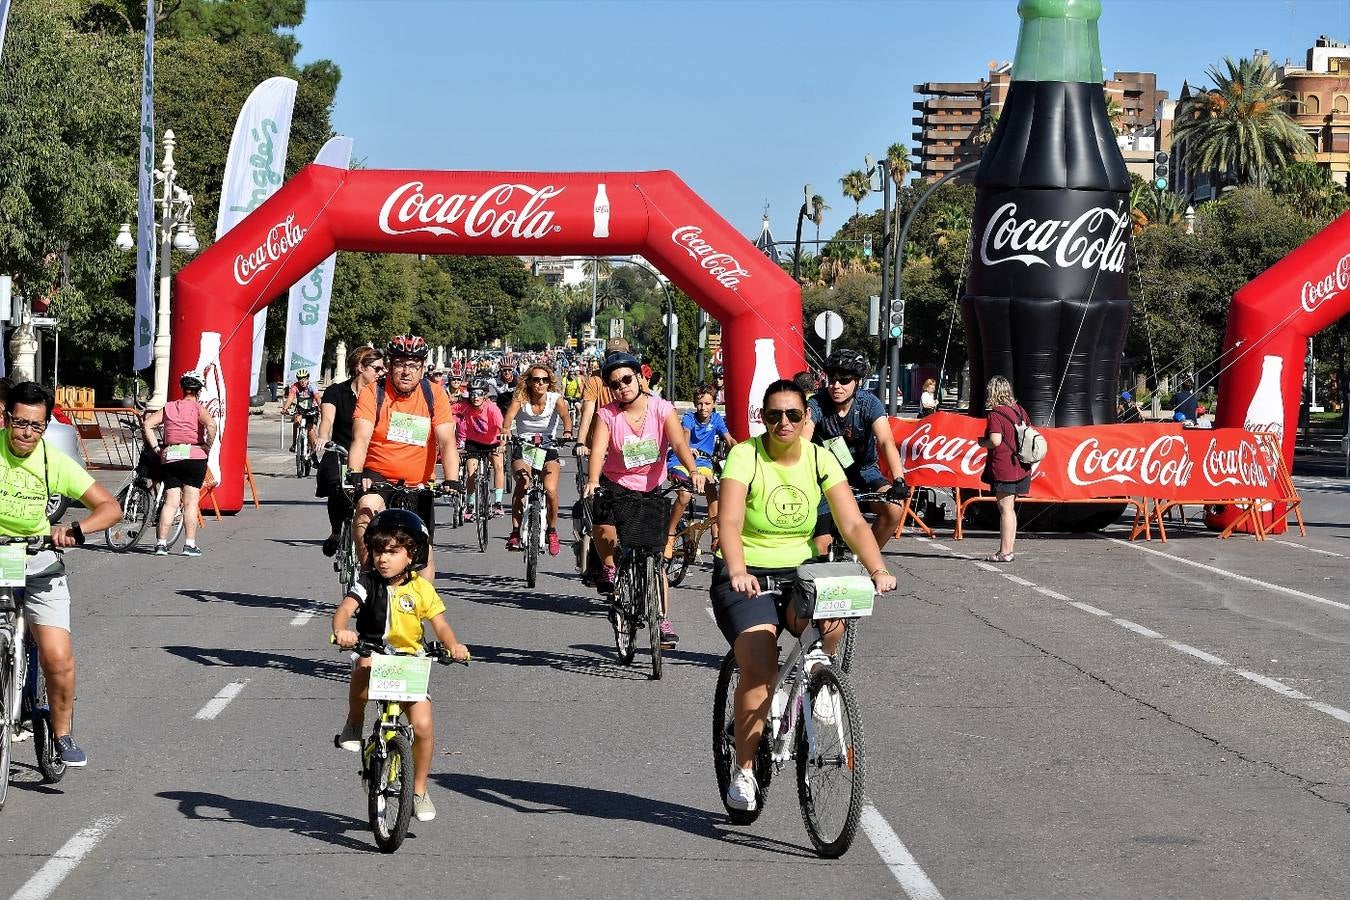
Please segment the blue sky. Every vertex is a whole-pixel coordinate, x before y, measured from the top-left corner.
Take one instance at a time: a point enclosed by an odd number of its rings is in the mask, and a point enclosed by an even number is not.
[[[897,140],[912,147],[913,84],[930,80],[977,80],[991,60],[1012,59],[1017,31],[1016,0],[893,0],[889,2],[719,2],[712,0],[457,2],[450,0],[309,0],[299,59],[332,58],[344,72],[332,120],[337,131],[355,138],[354,156],[373,168],[484,169],[555,171],[673,169],[739,230],[755,235],[766,199],[776,239],[791,239],[804,182],[831,205],[821,232],[826,237],[854,211],[839,191],[838,177]],[[1204,70],[1225,55],[1242,56],[1259,47],[1299,63],[1318,34],[1350,41],[1350,0],[1104,0],[1100,32],[1106,70],[1153,71],[1174,98],[1184,77],[1205,85]],[[880,206],[874,194],[862,209]]]

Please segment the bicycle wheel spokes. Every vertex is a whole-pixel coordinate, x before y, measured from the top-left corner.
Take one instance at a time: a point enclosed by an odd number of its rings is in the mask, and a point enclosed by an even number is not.
[[[540,499],[532,495],[530,499],[529,508],[525,510],[524,523],[524,548],[526,560],[526,586],[532,588],[536,586],[539,555],[539,542],[542,531],[539,520],[541,511],[539,507]]]
[[[725,805],[725,798],[736,761],[734,723],[734,697],[739,678],[739,671],[733,651],[724,656],[715,691],[713,717],[713,746],[715,770],[719,793],[731,822],[738,825],[749,825],[757,819],[764,807],[772,774],[772,766],[767,735],[762,736],[755,761],[755,775],[758,787],[756,809],[749,811],[737,810]]]
[[[35,667],[36,675],[36,688],[33,700],[34,706],[32,718],[33,741],[38,767],[44,782],[50,784],[59,782],[66,772],[67,767],[58,750],[50,717],[50,707],[45,677],[38,665],[35,652],[30,654],[29,665]]]
[[[13,732],[13,723],[17,711],[10,709],[13,694],[13,682],[15,675],[11,653],[10,635],[0,631],[0,810],[4,808],[10,777],[10,760]]]
[[[386,743],[385,758],[372,760],[372,765],[376,770],[373,777],[368,778],[369,819],[377,846],[382,852],[391,853],[398,849],[406,836],[413,808],[413,761],[410,743],[405,735],[399,733]]]
[[[661,679],[663,665],[661,644],[663,637],[660,627],[662,586],[658,558],[654,555],[646,555],[642,564],[647,624],[651,654],[652,680]]]
[[[611,603],[610,620],[614,631],[616,650],[621,664],[626,666],[631,664],[634,658],[636,647],[635,643],[637,624],[634,614],[633,603],[634,587],[631,566],[621,562]]]
[[[855,698],[847,678],[828,666],[822,666],[811,676],[802,719],[797,723],[796,754],[799,799],[803,818],[809,836],[818,854],[828,858],[837,858],[847,851],[854,838],[861,814],[865,774],[862,728]],[[813,717],[815,740],[814,754],[808,746],[804,717],[808,715]]]
[[[126,485],[118,492],[117,499],[123,511],[122,517],[105,531],[105,543],[111,549],[118,552],[126,551],[136,544],[149,524],[152,501],[150,494],[143,486],[132,483]]]

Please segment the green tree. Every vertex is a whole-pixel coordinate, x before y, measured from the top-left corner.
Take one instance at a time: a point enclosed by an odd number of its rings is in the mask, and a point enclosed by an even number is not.
[[[1269,185],[1272,192],[1285,200],[1303,215],[1313,218],[1332,218],[1345,211],[1350,204],[1350,198],[1345,189],[1331,178],[1330,171],[1314,162],[1301,161],[1289,164],[1277,170],[1272,177]]]
[[[867,175],[860,170],[852,170],[839,179],[843,195],[855,203],[855,215],[860,214],[860,203],[870,191]]]
[[[1208,67],[1207,73],[1215,87],[1196,95],[1177,110],[1174,143],[1186,143],[1185,165],[1191,174],[1232,173],[1241,184],[1264,185],[1274,171],[1315,151],[1311,140],[1285,111],[1292,97],[1281,88],[1277,69],[1263,57],[1234,60],[1225,56],[1222,69],[1216,65]]]
[[[816,246],[819,248],[820,233],[820,227],[823,222],[824,212],[832,209],[826,202],[822,195],[815,194],[810,198],[811,209],[810,218],[815,227]]]

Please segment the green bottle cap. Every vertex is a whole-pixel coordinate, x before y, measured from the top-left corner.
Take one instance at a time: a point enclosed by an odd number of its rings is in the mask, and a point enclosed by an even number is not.
[[[1101,0],[1020,0],[1017,11],[1022,20],[1011,79],[1019,81],[1102,83],[1103,79],[1097,21],[1101,13]]]

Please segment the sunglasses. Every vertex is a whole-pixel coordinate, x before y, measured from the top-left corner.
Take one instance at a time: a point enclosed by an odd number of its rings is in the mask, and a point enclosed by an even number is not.
[[[828,382],[844,385],[852,384],[857,380],[857,376],[851,374],[839,373],[832,373],[827,376]]]
[[[630,374],[618,379],[608,382],[608,386],[611,391],[617,391],[632,384],[635,380],[635,376]]]
[[[12,430],[30,430],[39,434],[45,432],[48,426],[48,422],[13,418],[9,420],[8,427]]]
[[[791,424],[800,424],[805,417],[805,411],[797,409],[764,409],[761,413],[761,417],[764,423],[771,426],[777,426],[785,416]]]
[[[371,363],[366,367],[370,369],[376,374],[384,374],[386,371],[386,367],[383,365],[375,364]]]
[[[487,392],[483,390],[473,390],[468,393],[471,398],[487,397]]]
[[[544,384],[548,384],[551,379],[547,376],[539,377],[537,376],[533,376],[528,379],[531,383]]]

